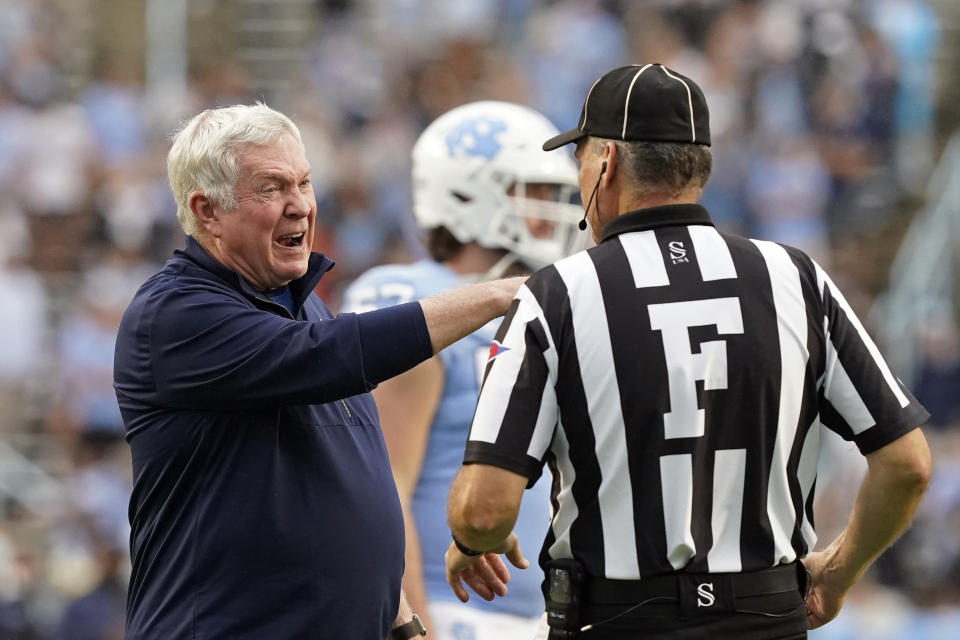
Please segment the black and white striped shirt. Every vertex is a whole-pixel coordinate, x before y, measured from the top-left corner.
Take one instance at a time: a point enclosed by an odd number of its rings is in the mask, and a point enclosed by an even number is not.
[[[732,572],[759,570],[802,557],[815,545],[812,506],[822,426],[831,429],[867,453],[893,441],[925,420],[928,415],[891,372],[837,287],[817,264],[798,249],[718,232],[700,205],[671,205],[628,213],[607,224],[602,243],[535,273],[517,295],[493,345],[463,462],[497,465],[536,480],[546,462],[553,473],[553,517],[540,559],[576,557],[591,575],[630,580],[671,571]]]

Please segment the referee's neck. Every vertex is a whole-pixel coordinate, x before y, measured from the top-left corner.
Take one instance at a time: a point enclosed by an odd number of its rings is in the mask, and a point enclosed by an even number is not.
[[[671,193],[663,191],[634,191],[624,193],[619,200],[618,216],[632,211],[668,205],[687,204],[697,204],[703,188],[695,187],[688,187],[679,193]]]

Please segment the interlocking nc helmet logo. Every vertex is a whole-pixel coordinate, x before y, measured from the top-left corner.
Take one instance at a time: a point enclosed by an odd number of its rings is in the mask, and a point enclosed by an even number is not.
[[[506,130],[507,126],[504,121],[482,118],[471,118],[461,122],[446,135],[445,141],[450,157],[465,156],[478,156],[491,159],[496,156],[502,146],[497,137]]]
[[[716,598],[713,592],[713,583],[700,583],[697,588],[697,607],[711,607],[715,602]]]

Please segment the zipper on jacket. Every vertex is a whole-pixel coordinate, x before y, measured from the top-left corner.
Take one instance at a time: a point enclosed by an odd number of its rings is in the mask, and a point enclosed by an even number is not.
[[[344,399],[341,399],[340,401],[345,411],[348,418],[352,419],[352,414],[348,407],[348,406]]]

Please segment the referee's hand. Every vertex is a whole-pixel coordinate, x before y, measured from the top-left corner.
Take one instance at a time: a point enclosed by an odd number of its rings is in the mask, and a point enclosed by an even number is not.
[[[849,585],[844,581],[839,581],[836,577],[839,572],[831,565],[831,554],[827,551],[809,553],[802,562],[809,575],[805,603],[805,608],[807,629],[815,629],[834,619],[838,614],[842,606]]]
[[[452,541],[445,554],[448,583],[459,600],[466,603],[469,598],[468,590],[463,586],[463,582],[482,598],[490,602],[494,597],[506,595],[510,577],[508,569],[499,554],[503,553],[516,568],[526,569],[530,563],[523,557],[516,535],[512,532],[499,547],[477,556],[468,556],[459,551]]]

